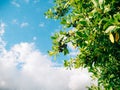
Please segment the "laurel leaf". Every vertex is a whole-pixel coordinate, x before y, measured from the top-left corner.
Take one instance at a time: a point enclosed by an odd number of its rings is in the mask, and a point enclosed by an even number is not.
[[[114,38],[112,33],[110,33],[109,36],[110,41],[113,43],[114,43]]]
[[[116,26],[110,26],[106,29],[105,33],[106,33],[110,32],[116,28]]]
[[[115,41],[118,42],[119,38],[119,33],[116,32],[115,37]]]

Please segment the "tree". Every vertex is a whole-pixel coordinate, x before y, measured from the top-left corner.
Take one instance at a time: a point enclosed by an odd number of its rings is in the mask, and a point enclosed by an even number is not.
[[[72,43],[73,46],[79,50],[80,50],[80,52],[76,57],[71,60],[65,60],[63,64],[67,67],[77,68],[81,67],[88,68],[89,72],[92,72],[94,77],[98,78],[98,86],[92,86],[88,89],[91,90],[120,90],[120,41],[119,37],[120,33],[120,0],[54,0],[55,5],[46,12],[45,15],[49,18],[60,20],[62,25],[63,25],[63,30],[60,31],[55,33],[51,38],[52,38],[53,42],[52,50],[48,52],[51,55],[59,55],[57,54],[62,53],[65,55],[69,54],[68,43]],[[69,29],[73,28],[72,29],[72,30]]]

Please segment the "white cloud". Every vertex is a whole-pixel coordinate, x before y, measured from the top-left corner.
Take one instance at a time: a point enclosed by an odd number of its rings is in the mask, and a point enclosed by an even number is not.
[[[80,53],[79,52],[77,49],[76,51],[72,51],[68,54],[71,56],[76,56]]]
[[[29,3],[31,1],[29,0],[23,0],[27,3]]]
[[[40,90],[88,90],[84,88],[86,85],[90,85],[91,79],[90,80],[90,75],[87,71],[86,69],[80,70],[82,69],[72,70],[66,70],[65,68],[61,67],[53,67],[57,65],[56,64],[52,62],[48,56],[42,54],[39,50],[35,48],[35,44],[34,43],[30,43],[24,42],[25,43],[20,43],[13,46],[10,50],[6,50],[5,47],[5,45],[1,45],[0,51],[0,90]],[[0,43],[2,42],[6,42],[1,39]]]
[[[14,1],[12,1],[11,4],[17,7],[20,7],[20,4],[18,2]]]
[[[34,41],[37,40],[37,37],[34,36],[33,39]]]
[[[53,1],[54,0],[49,0],[48,3],[53,4],[54,4]]]
[[[6,24],[2,22],[0,22],[0,53],[3,52],[5,52],[5,48],[4,48],[6,44],[2,39],[2,37],[5,31],[5,28]]]
[[[24,23],[21,23],[20,27],[22,28],[25,27],[26,27],[30,24],[26,22],[22,22]]]
[[[0,86],[1,88],[5,88],[21,90],[78,90],[82,88],[82,90],[88,90],[84,88],[86,87],[85,86],[90,84],[90,78],[88,73],[87,70],[80,71],[82,70],[78,69],[80,70],[66,70],[62,67],[56,68],[52,66],[54,66],[54,62],[53,64],[46,55],[44,55],[36,49],[33,43],[21,43],[13,46],[10,50],[3,53],[1,53],[0,60],[0,67],[1,65],[0,72]],[[21,67],[19,67],[17,66],[21,63],[22,63]],[[11,82],[12,80],[12,84]]]
[[[70,41],[67,45],[68,45],[69,49],[71,49],[73,52],[75,49],[75,48]]]
[[[44,27],[45,25],[42,21],[39,25],[39,27]]]
[[[40,2],[40,0],[35,0],[32,2],[36,3]]]
[[[88,73],[84,71],[83,70],[82,74],[78,74],[80,72],[80,70],[77,72],[78,73],[71,76],[69,84],[69,86],[71,89],[72,90],[85,90],[87,86],[86,85],[89,81],[90,80],[88,76]]]
[[[67,44],[70,51],[69,55],[71,56],[75,56],[81,52],[78,50],[79,49],[75,47],[75,45],[74,47],[70,41],[68,44]]]
[[[4,29],[6,25],[4,24],[6,23],[0,22],[0,35],[1,37],[4,33]]]
[[[18,26],[18,20],[17,19],[13,19],[12,22],[12,24],[17,24]]]

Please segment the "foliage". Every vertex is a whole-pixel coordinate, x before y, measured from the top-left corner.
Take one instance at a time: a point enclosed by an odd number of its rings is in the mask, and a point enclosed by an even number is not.
[[[56,19],[61,21],[61,25],[62,24],[64,29],[59,32],[57,32],[51,37],[53,41],[52,51],[48,51],[50,55],[57,55],[60,53],[64,53],[64,56],[65,55],[69,54],[68,43],[71,42],[73,46],[79,48],[80,52],[75,58],[69,61],[67,59],[64,63],[65,66],[75,68],[83,67],[88,68],[89,72],[92,72],[94,76],[98,78],[98,87],[92,86],[88,89],[91,90],[120,90],[120,37],[119,39],[120,31],[120,0],[54,0],[55,6],[48,10],[45,14],[48,18]],[[70,29],[73,28],[72,30],[67,30]]]

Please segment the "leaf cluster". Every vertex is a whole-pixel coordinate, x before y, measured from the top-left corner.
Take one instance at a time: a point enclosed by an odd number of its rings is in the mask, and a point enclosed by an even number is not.
[[[47,11],[45,15],[49,18],[60,20],[62,25],[64,26],[64,30],[60,30],[62,31],[56,33],[51,37],[53,41],[53,43],[52,50],[48,52],[51,55],[56,55],[60,53],[64,53],[64,55],[66,55],[70,52],[67,45],[68,45],[69,41],[75,48],[77,47],[80,52],[76,57],[69,61],[65,61],[64,65],[69,67],[76,68],[83,67],[88,68],[89,72],[92,72],[95,77],[98,78],[98,87],[92,86],[88,89],[90,90],[119,90],[120,88],[120,40],[119,36],[120,32],[120,1],[118,0],[55,0],[55,6]],[[70,29],[73,28],[72,30],[67,30]]]

